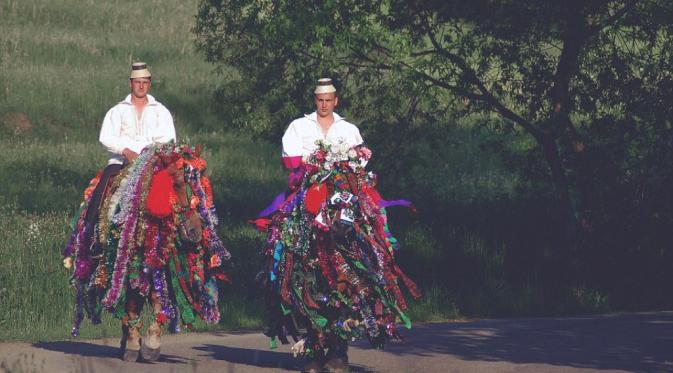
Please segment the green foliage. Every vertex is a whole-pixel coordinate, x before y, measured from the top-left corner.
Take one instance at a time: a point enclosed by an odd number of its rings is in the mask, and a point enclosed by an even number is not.
[[[453,291],[463,312],[481,314],[557,313],[604,310],[612,307],[642,309],[670,305],[671,272],[673,208],[672,127],[673,78],[671,2],[662,0],[632,1],[606,0],[555,2],[537,0],[515,1],[373,1],[339,0],[317,3],[300,0],[276,2],[257,0],[201,0],[195,29],[198,49],[225,73],[216,100],[255,102],[241,110],[228,109],[220,113],[238,128],[258,136],[277,138],[291,118],[312,110],[311,90],[317,77],[331,76],[339,83],[340,111],[360,126],[376,157],[371,164],[381,175],[381,187],[385,195],[406,195],[420,208],[418,217],[393,216],[393,230],[411,239],[422,253],[433,252],[431,261],[403,250],[399,253],[426,287],[439,281]]]
[[[414,320],[422,320],[428,322],[439,322],[460,317],[460,313],[454,301],[456,297],[439,287],[431,287],[423,294],[423,298],[411,305],[409,316]]]
[[[594,103],[594,108],[578,103],[581,112],[599,115],[621,101],[619,93],[638,95],[632,89],[644,78],[652,88],[667,79],[663,66],[669,63],[668,49],[670,26],[663,15],[673,11],[666,1],[646,1],[636,6],[618,1],[595,1],[566,3],[542,1],[503,2],[483,1],[359,1],[347,0],[316,3],[300,0],[272,2],[258,0],[236,1],[200,1],[196,30],[198,47],[210,61],[222,67],[234,67],[240,72],[242,89],[258,98],[260,108],[271,114],[275,126],[280,126],[299,109],[310,109],[309,93],[317,75],[332,75],[342,83],[342,95],[350,99],[347,109],[357,111],[358,119],[382,119],[407,114],[407,120],[425,113],[426,119],[438,119],[457,106],[445,92],[471,99],[471,111],[496,111],[507,118],[499,104],[531,124],[542,126],[547,121],[555,99],[553,92],[556,81],[562,52],[568,48],[568,37],[577,36],[579,59],[570,74],[578,74],[568,94],[574,99]],[[369,100],[393,101],[380,112]],[[595,91],[601,93],[601,101],[593,100]],[[398,99],[406,105],[395,105]]]
[[[55,299],[69,299],[69,290],[67,286],[52,286],[57,281],[62,284],[67,284],[67,275],[61,264],[59,241],[52,238],[67,235],[68,226],[67,218],[59,214],[43,214],[27,215],[11,209],[3,209],[0,218],[0,229],[3,239],[0,249],[0,257],[4,258],[0,264],[0,324],[2,325],[0,339],[15,338],[34,338],[58,329],[67,330],[69,323],[62,324],[63,320],[53,315],[70,313],[70,302],[54,302]]]

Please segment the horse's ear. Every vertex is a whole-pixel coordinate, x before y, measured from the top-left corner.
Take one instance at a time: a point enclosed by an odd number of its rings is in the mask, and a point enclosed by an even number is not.
[[[201,145],[199,144],[195,146],[194,154],[196,158],[200,158],[200,155],[203,149]]]

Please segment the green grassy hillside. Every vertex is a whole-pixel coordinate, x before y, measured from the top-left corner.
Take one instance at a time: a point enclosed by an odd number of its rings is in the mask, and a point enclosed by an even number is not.
[[[152,92],[174,114],[179,140],[204,144],[221,224],[220,233],[234,255],[231,271],[236,284],[224,291],[222,328],[252,328],[259,325],[260,315],[246,291],[254,267],[261,237],[243,223],[282,187],[284,177],[277,161],[277,146],[225,133],[224,125],[208,114],[215,73],[194,51],[191,29],[196,1],[91,1],[1,0],[0,5],[0,146],[3,150],[0,169],[0,339],[48,340],[68,338],[72,315],[73,292],[68,286],[68,273],[62,266],[60,252],[69,235],[69,222],[79,203],[83,188],[105,163],[105,154],[97,141],[101,121],[106,111],[128,93],[127,77],[130,61],[137,60],[147,61],[154,75]],[[118,321],[106,316],[101,327],[92,327],[86,321],[83,325],[82,337],[119,335]]]

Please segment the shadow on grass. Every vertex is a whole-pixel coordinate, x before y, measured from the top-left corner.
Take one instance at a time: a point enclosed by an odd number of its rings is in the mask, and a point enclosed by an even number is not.
[[[122,364],[127,363],[119,359],[121,350],[117,347],[84,342],[61,341],[59,342],[42,342],[33,344],[34,347],[57,352],[61,352],[65,354],[74,355],[85,358],[108,358],[117,359]],[[177,356],[161,354],[158,363],[177,364],[188,364],[190,361]]]
[[[303,359],[294,357],[290,352],[280,352],[257,349],[253,349],[216,345],[208,344],[193,349],[209,353],[213,359],[226,361],[230,363],[246,365],[262,368],[275,368],[279,370],[294,371],[301,370],[303,363]],[[350,372],[371,372],[371,369],[361,365],[350,364]]]

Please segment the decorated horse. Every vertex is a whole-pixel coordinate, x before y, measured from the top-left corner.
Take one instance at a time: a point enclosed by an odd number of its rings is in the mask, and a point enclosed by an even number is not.
[[[209,323],[218,323],[220,316],[218,305],[218,283],[229,282],[222,265],[231,258],[216,232],[217,218],[213,202],[211,184],[205,173],[206,163],[200,156],[201,148],[170,143],[151,145],[144,149],[135,160],[104,186],[98,219],[94,225],[88,224],[85,217],[102,172],[98,173],[84,192],[84,198],[70,239],[63,252],[65,266],[72,269],[71,285],[77,290],[72,335],[77,336],[85,313],[94,325],[100,323],[102,310],[106,309],[122,321],[121,358],[126,361],[157,360],[160,354],[162,328],[165,324],[171,332],[177,332],[182,327],[191,327],[197,316]],[[143,339],[141,335],[142,324],[140,314],[146,301],[151,307],[154,317]]]
[[[366,336],[374,347],[382,348],[387,339],[403,339],[396,324],[411,328],[411,321],[406,314],[407,304],[402,291],[403,285],[416,300],[422,296],[415,283],[399,268],[394,256],[399,244],[388,229],[386,207],[400,205],[414,208],[407,200],[385,201],[376,190],[377,176],[365,169],[372,152],[363,145],[327,144],[319,140],[315,151],[303,160],[302,164],[290,178],[290,190],[280,194],[253,222],[260,231],[267,233],[266,244],[262,250],[263,267],[256,278],[265,295],[267,324],[264,332],[270,339],[271,348],[277,347],[277,340],[286,345],[291,336],[296,342],[292,349],[296,356],[301,353],[309,359],[305,369],[320,371],[326,367],[335,371],[348,371],[347,341]],[[303,336],[298,331],[302,328],[307,328]]]

